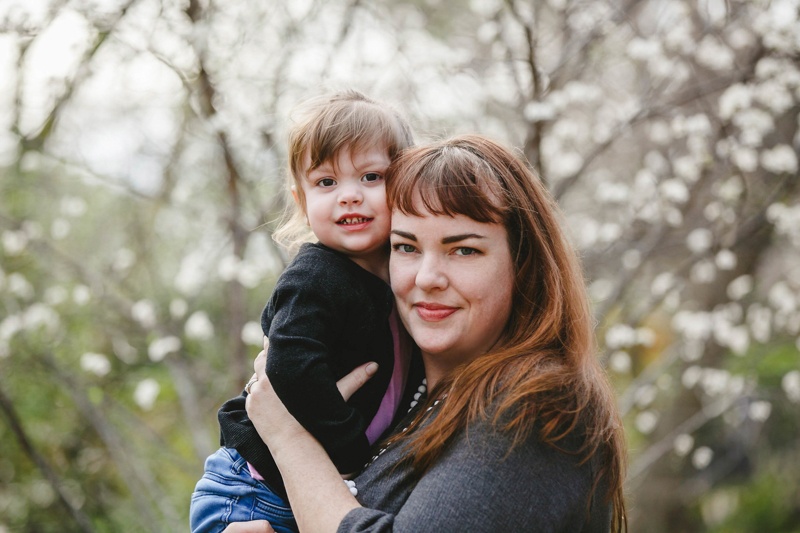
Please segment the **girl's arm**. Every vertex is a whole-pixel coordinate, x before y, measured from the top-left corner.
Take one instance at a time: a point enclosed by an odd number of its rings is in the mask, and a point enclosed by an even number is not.
[[[265,351],[260,353],[254,364],[258,381],[251,386],[246,405],[248,413],[259,434],[269,448],[280,470],[300,530],[304,532],[332,532],[336,530],[344,517],[349,511],[360,506],[349,490],[323,448],[296,420],[286,409],[272,388],[264,370],[267,342],[265,338]],[[376,363],[369,363],[358,368],[337,384],[345,400],[378,371]]]

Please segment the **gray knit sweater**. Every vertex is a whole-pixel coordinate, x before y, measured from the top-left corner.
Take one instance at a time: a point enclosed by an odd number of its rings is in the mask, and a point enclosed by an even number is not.
[[[456,436],[455,441],[433,467],[418,480],[403,462],[404,444],[391,445],[355,478],[359,501],[364,506],[348,513],[338,528],[339,532],[494,532],[498,533],[523,532],[605,533],[610,529],[611,506],[604,499],[606,484],[601,481],[592,499],[593,469],[597,460],[591,460],[581,465],[579,456],[563,452],[541,442],[536,428],[528,439],[509,453],[510,436],[496,432],[488,422],[478,422]],[[563,448],[577,450],[581,440],[573,434],[560,443]]]

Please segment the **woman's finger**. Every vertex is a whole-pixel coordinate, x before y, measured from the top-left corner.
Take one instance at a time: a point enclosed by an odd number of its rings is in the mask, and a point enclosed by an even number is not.
[[[262,350],[258,355],[254,361],[254,365],[253,367],[258,379],[262,379],[264,377],[266,370],[266,351]]]
[[[342,378],[337,382],[337,386],[342,397],[347,400],[369,380],[378,371],[378,364],[373,362],[361,365]]]
[[[255,521],[243,522],[235,522],[228,525],[223,531],[223,533],[276,533],[267,520],[256,520]]]

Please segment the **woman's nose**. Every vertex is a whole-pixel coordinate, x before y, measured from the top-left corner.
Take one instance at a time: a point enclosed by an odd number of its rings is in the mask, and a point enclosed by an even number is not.
[[[447,288],[449,283],[448,278],[442,264],[441,260],[433,255],[423,256],[416,278],[416,285],[422,289],[427,291],[434,290],[441,290]]]

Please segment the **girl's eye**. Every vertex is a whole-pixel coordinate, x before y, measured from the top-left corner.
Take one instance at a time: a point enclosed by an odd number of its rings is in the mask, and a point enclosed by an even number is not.
[[[317,182],[317,185],[323,187],[331,187],[335,185],[336,181],[332,178],[323,178]]]
[[[460,247],[455,250],[455,254],[457,255],[466,256],[474,255],[480,253],[477,249],[466,247]]]
[[[380,174],[376,173],[367,173],[362,177],[362,181],[367,182],[374,182],[378,181],[382,178]]]
[[[392,247],[393,250],[400,253],[414,253],[417,249],[412,245],[404,243],[399,243],[397,244],[393,244]]]

